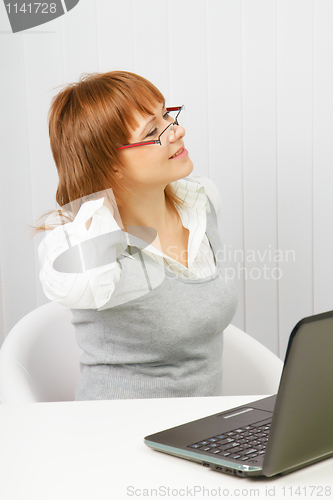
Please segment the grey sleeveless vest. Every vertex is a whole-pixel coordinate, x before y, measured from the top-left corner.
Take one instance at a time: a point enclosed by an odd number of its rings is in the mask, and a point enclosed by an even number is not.
[[[202,279],[183,279],[160,267],[141,250],[126,255],[120,260],[122,269],[121,277],[107,305],[101,310],[72,310],[78,345],[83,349],[84,353],[81,358],[81,379],[75,391],[75,400],[81,400],[205,396],[222,396],[222,363],[223,331],[230,322],[236,310],[237,298],[233,283],[226,279],[224,263],[216,257],[216,272],[212,276]],[[222,248],[218,232],[215,210],[210,202],[211,213],[207,212],[207,222],[206,233],[215,257]]]

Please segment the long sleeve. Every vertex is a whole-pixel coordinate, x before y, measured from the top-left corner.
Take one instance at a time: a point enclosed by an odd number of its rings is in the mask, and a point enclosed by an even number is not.
[[[103,205],[104,197],[98,200],[88,201],[82,205],[77,215],[73,221],[56,227],[43,239],[39,246],[38,251],[41,269],[39,276],[46,296],[51,300],[76,309],[96,309],[103,306],[110,298],[121,276],[121,268],[118,262],[114,259],[103,265],[86,269],[82,258],[81,272],[60,272],[54,264],[57,258],[73,246],[78,248],[85,242],[96,241],[102,235],[121,235],[121,230],[107,207]],[[115,254],[120,254],[123,249],[120,236]],[[89,229],[86,228],[86,222],[92,219]]]

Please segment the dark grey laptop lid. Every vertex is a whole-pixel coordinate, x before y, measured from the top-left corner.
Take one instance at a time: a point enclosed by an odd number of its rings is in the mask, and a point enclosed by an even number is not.
[[[333,311],[305,318],[298,323],[290,336],[284,368],[276,401],[269,439],[263,465],[263,474],[269,476],[295,469],[327,457],[333,454]]]

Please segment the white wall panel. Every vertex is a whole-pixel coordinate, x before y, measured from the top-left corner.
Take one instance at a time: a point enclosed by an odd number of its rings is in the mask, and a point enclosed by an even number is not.
[[[90,73],[99,71],[98,45],[98,32],[96,2],[89,0],[80,0],[76,7],[61,18],[62,28],[62,47],[64,74],[67,83],[78,80],[82,73]]]
[[[243,229],[243,181],[242,94],[242,72],[241,15],[241,2],[237,0],[232,3],[228,1],[216,2],[207,2],[207,61],[208,83],[208,101],[207,105],[208,117],[209,145],[209,176],[216,184],[221,194],[222,207],[219,225],[221,237],[224,247],[224,255],[220,256],[224,260],[230,276],[235,276],[235,282],[238,292],[238,308],[232,323],[241,328],[245,329],[244,279],[238,279],[238,263],[235,254],[239,249],[242,253],[244,248]],[[205,113],[204,105],[199,101],[200,105],[197,110],[200,115]]]
[[[26,72],[23,34],[13,37],[9,35],[0,35],[0,54],[1,66],[6,69],[6,78],[0,78],[0,133],[1,141],[0,160],[1,170],[0,193],[0,212],[1,216],[0,235],[1,270],[3,284],[3,305],[4,315],[2,319],[3,327],[6,333],[23,315],[33,309],[36,303],[34,265],[34,252],[33,245],[29,237],[30,231],[29,225],[32,221],[31,198],[31,178],[29,158],[29,142],[28,115],[26,93]],[[11,64],[14,58],[15,65]]]
[[[0,347],[5,337],[4,333],[5,331],[5,313],[4,294],[4,278],[1,270],[2,268],[2,255],[0,250]],[[1,218],[1,214],[0,212],[0,216]]]
[[[251,2],[243,2],[242,17],[242,72],[243,132],[244,198],[244,247],[245,259],[244,266],[246,331],[265,344],[275,353],[278,348],[278,279],[277,264],[274,259],[277,242],[277,206],[276,183],[277,170],[276,157],[276,3],[263,0],[255,0]]]
[[[134,37],[135,41],[134,48],[134,72],[138,73],[154,83],[161,91],[165,96],[167,105],[174,104],[169,101],[169,78],[170,74],[169,61],[169,39],[168,35],[169,31],[167,1],[157,2],[154,0],[142,0],[134,3],[133,20]]]
[[[97,34],[99,71],[104,72],[115,70],[123,70],[134,71],[135,61],[135,47],[136,41],[134,38],[133,13],[133,0],[111,1],[106,0],[102,1],[95,0],[97,12]]]
[[[208,149],[207,86],[207,35],[206,12],[206,2],[202,0],[180,2],[176,0],[168,0],[169,42],[170,99],[174,104],[186,104],[186,146],[194,163],[194,173],[208,176],[208,160],[207,153]]]
[[[3,236],[3,222],[5,206],[1,202],[2,197],[1,195],[0,204],[0,346],[7,331],[6,326],[6,314],[7,316],[5,300],[5,278],[2,270],[5,264],[5,246],[2,242]],[[8,53],[6,41],[6,37],[11,36],[10,25],[8,18],[6,14],[5,6],[2,2],[0,5],[0,60],[2,65],[6,60],[7,64],[10,62],[10,56]],[[1,185],[3,184],[4,170],[7,160],[6,156],[9,152],[0,147],[0,172],[1,176],[0,183],[0,193],[2,196],[3,192]],[[0,128],[1,136],[5,138],[4,131],[6,126],[0,118]],[[3,104],[4,102],[0,94],[0,113],[4,112]]]
[[[314,193],[314,232],[313,236],[314,248],[314,312],[319,313],[333,308],[333,225],[332,221],[333,207],[333,198],[332,193],[333,181],[333,59],[332,27],[333,23],[333,3],[329,0],[315,2],[314,19],[314,152],[314,177],[313,181]]]
[[[313,267],[312,263],[313,225],[312,161],[313,119],[313,5],[311,1],[293,0],[294,1],[279,0],[278,5],[278,146],[278,244],[284,255],[289,250],[295,251],[295,261],[281,262],[280,267],[283,274],[279,284],[280,351],[284,353],[291,329],[299,319],[312,313],[313,309]]]
[[[30,184],[29,199],[32,215],[30,224],[35,224],[44,213],[55,208],[55,193],[58,182],[58,178],[49,143],[47,116],[52,97],[57,93],[66,81],[64,74],[64,65],[62,35],[62,17],[50,23],[51,31],[33,36],[26,34],[21,34],[24,40],[24,46],[26,89],[26,95],[28,122],[29,157],[28,158],[31,180]],[[39,266],[37,248],[43,236],[42,232],[27,243],[34,246],[34,269],[35,281],[31,284],[37,296],[37,304],[41,305],[47,301],[42,289],[39,279]],[[47,71],[43,71],[45,64],[51,57],[52,63]]]

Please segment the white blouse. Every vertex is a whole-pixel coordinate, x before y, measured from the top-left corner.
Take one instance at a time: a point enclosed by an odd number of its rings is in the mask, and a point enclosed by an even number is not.
[[[103,204],[104,198],[84,202],[73,221],[56,227],[47,234],[38,247],[38,251],[41,269],[39,276],[45,293],[48,298],[71,308],[80,309],[99,309],[108,302],[120,278],[121,272],[121,264],[117,261],[78,273],[58,272],[53,266],[55,259],[69,249],[69,243],[73,246],[101,235],[121,230],[108,208]],[[141,250],[160,263],[163,258],[165,266],[178,276],[195,279],[207,277],[213,274],[216,269],[213,253],[206,235],[206,213],[210,208],[207,195],[211,201],[218,217],[220,212],[220,194],[212,181],[206,177],[192,175],[187,178],[176,181],[172,184],[175,194],[185,202],[184,207],[177,209],[184,227],[189,230],[188,251],[188,268],[163,253],[151,244]],[[93,219],[90,227],[86,230],[86,221]]]

